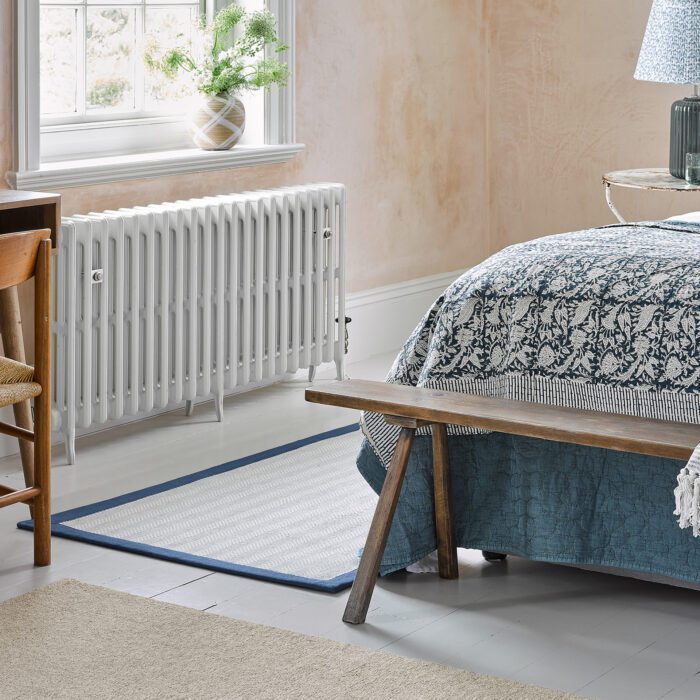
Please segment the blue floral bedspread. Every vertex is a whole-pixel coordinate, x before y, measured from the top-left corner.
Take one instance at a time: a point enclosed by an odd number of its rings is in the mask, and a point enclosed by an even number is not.
[[[388,382],[663,419],[700,423],[700,227],[687,223],[653,222],[614,226],[550,236],[508,247],[462,275],[431,307],[404,346],[387,378]],[[387,465],[400,428],[386,425],[380,415],[369,413],[362,416],[365,434],[381,460]],[[469,429],[452,427],[452,434],[468,434]]]
[[[468,393],[700,423],[700,227],[687,223],[645,222],[555,235],[508,247],[458,278],[430,308],[397,358],[386,381]],[[509,551],[542,560],[623,567],[700,583],[700,543],[679,529],[673,514],[675,477],[683,464],[676,461],[472,431],[451,426],[450,451],[459,546]],[[401,568],[435,549],[429,439],[417,439],[382,567],[382,574]],[[379,489],[399,431],[376,414],[367,413],[361,418],[366,439],[357,463],[372,488]]]

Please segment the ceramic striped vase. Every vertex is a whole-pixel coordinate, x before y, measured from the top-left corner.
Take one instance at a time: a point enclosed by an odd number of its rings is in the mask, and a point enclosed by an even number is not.
[[[245,129],[245,109],[243,103],[234,95],[209,95],[202,98],[191,117],[190,124],[190,133],[196,146],[205,150],[227,150],[231,148],[239,141]]]

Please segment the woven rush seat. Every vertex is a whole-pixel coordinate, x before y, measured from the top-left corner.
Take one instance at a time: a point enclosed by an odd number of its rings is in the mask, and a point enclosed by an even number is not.
[[[4,357],[0,357],[0,407],[12,405],[18,402],[31,399],[41,394],[41,385],[33,381],[34,371],[33,367]]]

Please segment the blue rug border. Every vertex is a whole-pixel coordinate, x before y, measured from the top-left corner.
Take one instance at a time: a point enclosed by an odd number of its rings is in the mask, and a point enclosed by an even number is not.
[[[210,570],[325,592],[336,593],[351,586],[355,577],[355,570],[341,574],[333,579],[324,580],[309,578],[197,556],[178,551],[87,532],[73,528],[63,523],[160,493],[289,452],[314,443],[351,433],[359,430],[359,423],[348,425],[295,441],[152,486],[91,504],[71,509],[52,515],[52,535],[81,542]],[[24,520],[17,524],[18,529],[33,531],[33,520]]]

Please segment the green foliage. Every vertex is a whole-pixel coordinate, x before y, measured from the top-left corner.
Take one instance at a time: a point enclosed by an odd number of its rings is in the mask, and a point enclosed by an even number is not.
[[[126,90],[129,86],[129,82],[126,79],[115,77],[103,78],[96,81],[92,89],[88,95],[88,101],[91,106],[110,107],[117,105],[121,100]]]
[[[189,55],[186,48],[173,48],[168,50],[160,56],[153,47],[146,51],[144,58],[146,65],[149,70],[161,72],[167,79],[174,79],[180,70],[192,71],[196,69],[196,65]]]
[[[255,67],[256,73],[250,78],[250,82],[257,88],[265,88],[271,85],[276,84],[283,86],[286,85],[289,74],[289,70],[287,64],[273,58],[265,59],[257,63]]]
[[[266,44],[274,43],[278,41],[276,30],[276,21],[274,15],[267,10],[253,12],[247,20],[245,34],[241,42],[245,49],[247,55],[253,56],[263,49]]]
[[[213,23],[213,31],[220,36],[224,36],[232,32],[245,16],[246,12],[243,8],[237,5],[233,4],[219,11],[215,17]]]
[[[198,90],[205,94],[218,95],[239,93],[245,90],[267,89],[273,85],[285,86],[289,76],[288,64],[276,58],[265,58],[263,52],[267,45],[276,44],[275,52],[282,53],[287,47],[278,43],[276,20],[273,14],[266,10],[247,13],[244,8],[234,3],[217,13],[209,27],[203,18],[200,22],[198,46],[172,47],[164,51],[157,45],[151,44],[145,52],[144,60],[148,69],[162,73],[167,78],[172,79],[182,70],[191,74]]]

